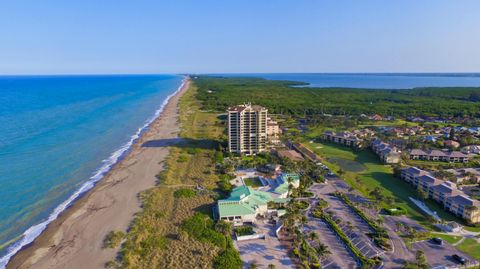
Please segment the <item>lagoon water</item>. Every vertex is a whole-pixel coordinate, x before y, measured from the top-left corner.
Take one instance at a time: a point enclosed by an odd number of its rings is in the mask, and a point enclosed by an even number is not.
[[[169,95],[176,91],[181,84],[183,77],[174,75],[155,75],[135,76],[34,76],[0,77],[0,258],[0,269],[5,265],[5,256],[21,243],[22,237],[24,243],[34,237],[67,206],[70,201],[82,192],[92,187],[122,154],[145,124],[153,118]]]
[[[262,74],[222,74],[223,76],[232,77],[238,77],[242,76],[251,77],[259,77],[274,80],[283,80],[298,81],[308,83],[310,87],[335,87],[358,88],[381,89],[407,89],[419,87],[480,87],[480,74],[476,73],[380,73],[376,74],[370,73],[318,73],[298,73],[290,74],[286,73],[268,74]]]

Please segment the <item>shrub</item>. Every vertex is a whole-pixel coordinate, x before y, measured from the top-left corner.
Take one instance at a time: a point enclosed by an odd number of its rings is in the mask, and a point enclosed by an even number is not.
[[[240,269],[242,266],[242,261],[238,252],[233,248],[232,247],[228,247],[228,248],[224,250],[214,259],[213,264],[215,269]]]
[[[194,190],[186,188],[182,189],[179,189],[174,192],[174,197],[177,198],[190,198],[195,196],[196,194]]]
[[[110,231],[105,237],[103,243],[103,247],[106,248],[114,248],[118,247],[121,242],[124,238],[125,237],[125,233],[121,231]]]
[[[253,228],[250,226],[240,226],[235,228],[235,231],[238,236],[250,235],[254,234]]]
[[[177,162],[183,163],[184,162],[188,161],[188,157],[185,155],[180,155],[177,160]]]
[[[185,231],[188,235],[192,236],[198,240],[205,242],[209,242],[225,250],[226,246],[225,236],[218,232],[214,231],[214,223],[212,219],[205,215],[200,213],[196,213],[195,215],[185,220],[181,226],[181,229]]]

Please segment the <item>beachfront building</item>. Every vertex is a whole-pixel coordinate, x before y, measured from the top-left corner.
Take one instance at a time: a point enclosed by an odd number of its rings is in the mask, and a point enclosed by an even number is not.
[[[262,179],[270,185],[261,187],[269,191],[262,191],[243,184],[233,189],[229,197],[225,199],[219,200],[218,199],[215,214],[216,219],[232,222],[236,225],[240,225],[244,223],[254,223],[259,216],[266,217],[273,215],[278,216],[285,212],[276,209],[269,209],[268,205],[272,203],[277,204],[274,208],[278,208],[285,205],[289,201],[288,197],[292,188],[298,188],[300,184],[300,178],[298,174],[294,173],[280,173],[276,178],[268,179]],[[251,171],[248,173],[257,173]]]
[[[363,140],[359,138],[354,134],[350,132],[347,131],[343,132],[325,131],[323,134],[322,139],[325,141],[340,144],[351,147],[355,147],[360,148]]]
[[[455,183],[438,179],[434,177],[428,172],[415,167],[409,167],[401,170],[401,178],[412,185],[417,189],[422,191],[427,194],[427,197],[443,205],[445,209],[451,212],[457,216],[465,219],[469,223],[480,223],[480,201],[473,199],[457,188]]]
[[[465,163],[469,161],[471,157],[459,151],[447,151],[435,150],[431,150],[411,149],[409,155],[410,159],[415,160],[439,161],[452,162],[461,162]]]
[[[216,217],[220,220],[231,222],[235,225],[241,225],[244,223],[254,223],[259,216],[265,217],[274,210],[269,210],[268,207],[269,201],[278,204],[284,204],[289,201],[283,197],[273,197],[271,193],[268,192],[255,190],[251,187],[243,185],[233,189],[229,197],[228,198],[217,201],[216,211]]]
[[[398,163],[401,161],[401,151],[396,148],[396,147],[384,142],[377,138],[372,141],[371,146],[372,150],[376,153],[383,163],[389,164],[393,164]]]
[[[258,153],[266,150],[267,136],[267,109],[257,105],[246,104],[230,107],[228,110],[228,148],[230,152],[249,155]]]

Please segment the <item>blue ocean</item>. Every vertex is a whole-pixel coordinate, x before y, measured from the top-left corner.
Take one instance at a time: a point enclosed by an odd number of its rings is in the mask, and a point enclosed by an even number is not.
[[[30,242],[76,198],[89,189],[127,152],[131,144],[159,113],[169,97],[180,87],[184,76],[170,75],[121,75],[117,76],[8,76],[0,77],[0,251],[0,268],[4,267],[9,257],[23,245]]]
[[[335,87],[356,88],[379,89],[408,89],[420,87],[480,87],[480,74],[476,73],[375,73],[369,73],[365,74],[361,73],[303,73],[249,74],[221,74],[219,75],[230,77],[259,77],[272,80],[284,80],[297,81],[309,83],[308,87]]]

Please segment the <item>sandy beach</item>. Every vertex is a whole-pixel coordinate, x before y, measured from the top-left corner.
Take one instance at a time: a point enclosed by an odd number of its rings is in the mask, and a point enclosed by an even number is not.
[[[126,231],[134,217],[141,209],[141,204],[137,194],[156,185],[156,176],[163,168],[163,162],[168,154],[168,147],[141,147],[145,142],[162,139],[176,138],[180,129],[178,121],[178,101],[190,84],[188,80],[179,92],[174,96],[170,100],[159,117],[152,123],[150,127],[135,144],[129,154],[112,169],[93,189],[77,201],[53,222],[47,228],[31,245],[23,249],[12,258],[6,268],[104,268],[106,262],[114,259],[117,252],[117,249],[106,249],[102,248],[103,241],[107,233],[113,230]]]

